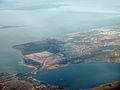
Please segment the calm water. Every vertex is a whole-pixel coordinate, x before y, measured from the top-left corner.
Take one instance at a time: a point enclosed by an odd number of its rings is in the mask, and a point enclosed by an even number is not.
[[[116,2],[113,0],[106,0],[106,2],[103,0],[25,0],[19,0],[21,1],[15,0],[1,0],[0,3],[0,72],[6,72],[6,71],[15,73],[20,72],[26,72],[32,70],[32,69],[23,66],[18,63],[22,58],[21,57],[20,52],[12,48],[15,45],[39,40],[52,36],[57,36],[69,33],[76,32],[87,31],[92,29],[93,28],[97,28],[107,26],[115,25],[119,25],[120,23],[120,9],[119,5],[120,1],[116,0]],[[73,66],[62,68],[57,69],[49,71],[41,71],[39,74],[41,80],[48,82],[52,84],[56,84],[67,87],[76,88],[92,87],[102,83],[110,82],[112,81],[119,80],[120,73],[119,72],[120,65],[118,64],[104,63],[89,63],[85,64],[81,64]],[[2,29],[1,26],[21,26],[23,27],[7,28]],[[64,82],[58,80],[62,78],[63,78]]]
[[[92,88],[100,85],[101,84],[109,83],[113,81],[117,81],[120,80],[120,64],[116,64],[103,62],[96,62],[92,63],[84,63],[76,65],[73,65],[68,67],[58,68],[54,70],[45,71],[41,71],[35,76],[33,76],[40,80],[47,82],[51,84],[67,87],[65,88],[78,88],[76,89],[81,88],[85,89],[88,88]]]

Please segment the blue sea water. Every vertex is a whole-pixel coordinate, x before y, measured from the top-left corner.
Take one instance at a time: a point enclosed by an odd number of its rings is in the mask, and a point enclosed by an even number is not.
[[[33,77],[38,78],[36,79],[44,81],[50,84],[62,86],[68,88],[77,89],[81,89],[79,88],[84,89],[93,88],[98,86],[102,84],[111,83],[112,81],[116,81],[120,80],[120,73],[119,68],[120,70],[120,64],[111,63],[103,62],[95,62],[91,63],[83,63],[75,65],[68,66],[66,67],[58,68],[53,70],[43,71],[39,71],[37,75],[33,75]]]

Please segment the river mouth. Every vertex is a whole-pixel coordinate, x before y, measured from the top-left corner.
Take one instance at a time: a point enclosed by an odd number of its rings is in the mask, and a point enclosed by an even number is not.
[[[77,89],[87,89],[96,87],[102,84],[110,83],[111,82],[120,80],[120,64],[111,63],[103,62],[90,62],[88,63],[83,63],[69,66],[55,69],[53,70],[44,70],[37,72],[39,73],[35,75],[31,75],[36,78],[37,78],[37,79],[50,84],[55,85],[61,86],[66,88]]]

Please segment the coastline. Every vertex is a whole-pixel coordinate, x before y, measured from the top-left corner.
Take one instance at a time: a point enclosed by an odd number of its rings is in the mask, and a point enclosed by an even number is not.
[[[34,66],[25,64],[23,60],[20,60],[19,63],[20,64],[27,67],[36,69],[36,67]]]
[[[87,35],[88,35],[88,33],[90,33],[91,36],[93,34],[93,35],[97,35],[97,34],[94,34],[93,32],[97,31],[100,32],[100,35],[106,36],[105,37],[102,37],[102,40],[106,40],[106,39],[112,39],[111,34],[107,32],[109,32],[109,28],[108,27],[107,28],[105,27],[105,28],[96,29],[92,31],[89,31],[89,32],[84,32],[84,34],[81,32],[80,33],[67,34],[68,38],[71,38],[72,37],[72,39],[75,39],[73,37],[76,37],[76,36],[78,37],[81,36],[82,33],[84,37],[84,35],[86,36]],[[58,65],[56,64],[56,65],[48,66],[48,67],[43,67],[43,68],[37,67],[24,63],[24,60],[21,60],[20,64],[22,64],[23,66],[29,67],[29,68],[34,68],[34,70],[28,73],[37,74],[37,73],[39,69],[46,69],[46,70],[49,70],[49,69],[55,69],[59,67],[64,67],[65,66],[73,65],[73,64],[63,64],[63,65],[61,64],[61,65]],[[118,59],[119,59],[119,49],[118,52],[118,53],[116,48],[113,50],[114,53],[114,50],[116,50],[115,52],[115,56],[118,58],[116,60],[110,59],[109,58],[104,60],[102,60],[102,62],[117,63],[117,64],[120,63]],[[84,62],[77,62],[75,64],[77,64],[77,63],[86,63],[86,62],[97,62],[96,59],[91,60],[91,59],[85,60]],[[25,55],[24,52],[22,53],[22,51],[21,50],[25,48],[19,49],[19,45],[17,49],[21,51],[22,57]],[[108,52],[108,53],[111,53],[112,52],[112,50],[106,50],[105,55]],[[108,46],[109,44],[111,44],[111,42],[110,43],[104,43],[100,45],[106,44],[104,46]],[[20,45],[21,46],[24,47],[24,45],[28,45],[29,46],[29,43]],[[99,50],[99,48],[98,47],[95,47],[96,50]],[[114,42],[112,43],[114,45],[114,44],[117,44],[118,45],[119,43],[116,43],[116,42],[115,43]],[[108,36],[110,36],[110,37],[106,37],[107,34]],[[115,32],[115,34],[117,33],[118,35],[119,33]],[[104,58],[104,53],[103,53],[103,58]],[[116,38],[116,36],[115,37],[113,36],[113,38]],[[100,37],[97,38],[97,39],[100,39]],[[84,43],[84,41],[80,41]],[[104,30],[104,29],[107,29],[107,30]],[[81,43],[78,41],[78,43]],[[34,42],[31,43],[34,44]],[[30,42],[30,45],[32,46]],[[102,51],[105,51],[105,50],[102,50]],[[43,63],[43,65],[46,65]],[[70,40],[66,41],[67,42]],[[91,34],[91,32],[93,33]],[[49,39],[47,39],[49,41]],[[45,41],[43,40],[43,42]],[[89,42],[88,40],[87,42]],[[35,42],[36,44],[37,42]],[[44,53],[42,52],[42,54]],[[33,61],[35,60],[33,59]],[[86,44],[86,41],[85,41]],[[33,48],[34,48],[34,45]],[[99,53],[97,54],[98,55]],[[99,33],[98,34],[99,35]],[[85,35],[85,34],[87,34]],[[94,37],[94,38],[96,38]],[[96,41],[97,42],[97,40]],[[96,55],[96,53],[95,54]],[[109,54],[108,55],[109,56]],[[37,56],[37,57],[39,57]],[[99,59],[98,60],[99,61]],[[111,31],[112,32],[112,31]],[[114,34],[113,34],[114,35]],[[46,44],[45,44],[46,45]],[[49,44],[48,44],[49,45]],[[21,47],[20,47],[21,48]],[[36,48],[36,47],[35,47]],[[39,49],[39,48],[38,49]],[[54,49],[54,48],[53,48]],[[29,50],[29,49],[28,50]],[[31,50],[31,49],[30,49]],[[34,49],[33,49],[34,50]],[[36,51],[35,52],[36,52]],[[40,52],[39,52],[40,53]],[[27,55],[27,54],[26,54]],[[29,55],[29,54],[28,55]],[[40,56],[41,57],[41,56]],[[52,59],[51,59],[52,60]],[[101,60],[100,60],[101,61]],[[101,86],[101,85],[100,85]],[[91,90],[92,90],[92,89]],[[97,90],[97,89],[96,90]]]

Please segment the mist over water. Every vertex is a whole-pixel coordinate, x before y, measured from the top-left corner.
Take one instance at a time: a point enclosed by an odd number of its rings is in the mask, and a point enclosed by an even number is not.
[[[25,26],[22,30],[28,31],[34,34],[38,33],[42,33],[41,32],[45,34],[51,33],[51,35],[61,34],[65,33],[76,32],[86,30],[93,28],[105,26],[110,25],[114,25],[119,24],[120,11],[120,7],[119,5],[120,1],[118,0],[112,1],[114,0],[105,0],[107,1],[101,0],[25,0],[16,1],[18,0],[1,0],[0,5],[0,25],[14,25],[12,26],[18,25],[22,26],[21,25]]]
[[[16,45],[25,43],[39,40],[52,36],[58,36],[69,33],[80,32],[91,30],[91,29],[96,28],[107,26],[119,25],[120,23],[120,0],[18,0],[0,0],[0,72],[14,72],[12,73],[25,72],[29,71],[32,69],[23,66],[18,63],[22,58],[20,52],[12,48],[15,44]],[[77,81],[73,81],[76,83],[81,82]],[[116,80],[113,77],[112,81]],[[75,87],[75,83],[74,85],[71,87]],[[119,72],[117,75],[120,76]],[[56,70],[56,75],[58,74]],[[117,68],[120,68],[118,65]],[[76,80],[75,78],[72,79]],[[43,80],[47,81],[46,79]],[[86,69],[83,70],[86,71]],[[49,77],[48,80],[50,79],[51,80]],[[67,70],[69,69],[64,69]],[[111,78],[107,79],[108,80]],[[62,85],[64,84],[59,84]]]

